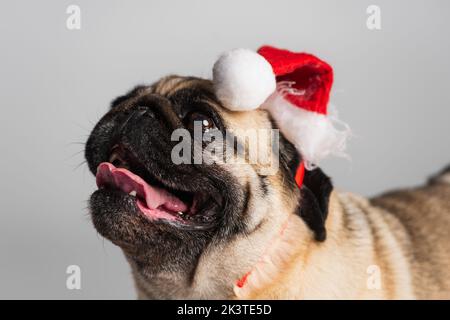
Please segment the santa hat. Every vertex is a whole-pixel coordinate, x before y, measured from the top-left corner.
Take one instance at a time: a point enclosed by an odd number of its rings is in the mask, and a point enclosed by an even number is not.
[[[289,141],[293,143],[304,159],[306,168],[312,170],[322,159],[331,154],[343,156],[347,137],[349,133],[348,126],[340,122],[333,116],[328,116],[327,107],[333,79],[333,71],[330,65],[311,54],[303,53],[296,53],[268,46],[263,46],[256,52],[245,49],[236,49],[223,54],[216,62],[213,69],[213,80],[216,94],[219,100],[229,109],[235,111],[244,111],[259,108],[268,110],[276,122],[280,130]],[[343,124],[344,130],[335,129],[335,124]]]

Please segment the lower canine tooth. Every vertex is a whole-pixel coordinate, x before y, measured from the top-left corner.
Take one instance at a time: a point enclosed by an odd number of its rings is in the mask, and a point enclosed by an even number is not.
[[[181,216],[185,214],[184,213],[180,211],[177,213]]]
[[[137,193],[137,191],[135,190],[132,191],[128,194],[134,197],[136,197]]]

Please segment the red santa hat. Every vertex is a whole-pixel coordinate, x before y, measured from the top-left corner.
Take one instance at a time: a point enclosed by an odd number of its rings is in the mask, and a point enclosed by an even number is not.
[[[229,109],[235,111],[243,111],[261,108],[269,111],[283,134],[289,141],[293,143],[302,156],[305,162],[306,169],[312,170],[322,159],[331,154],[343,156],[349,131],[348,126],[339,121],[333,116],[328,116],[327,107],[333,79],[333,71],[330,65],[311,54],[303,53],[296,53],[268,46],[263,46],[256,52],[245,49],[236,49],[223,54],[216,62],[213,69],[213,80],[217,97]],[[336,124],[344,126],[343,130],[337,130]]]

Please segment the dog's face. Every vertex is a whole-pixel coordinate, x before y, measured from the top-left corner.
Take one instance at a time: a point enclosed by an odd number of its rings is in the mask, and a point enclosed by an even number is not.
[[[93,222],[99,233],[122,248],[135,271],[148,278],[161,273],[179,273],[188,277],[193,276],[204,251],[214,251],[214,247],[264,228],[278,225],[288,213],[297,212],[319,239],[323,240],[327,201],[331,186],[328,179],[319,171],[305,177],[305,186],[299,191],[294,181],[294,174],[301,158],[292,145],[280,135],[278,169],[275,174],[262,175],[260,164],[243,161],[238,164],[216,163],[187,163],[175,164],[173,160],[173,150],[178,141],[173,141],[172,135],[175,129],[184,129],[193,134],[195,124],[200,122],[202,133],[216,131],[226,135],[227,131],[238,132],[242,129],[274,129],[275,125],[266,111],[232,112],[223,107],[216,97],[211,82],[203,79],[172,76],[163,79],[151,86],[139,86],[127,94],[116,99],[108,112],[97,124],[89,137],[86,147],[86,156],[90,170],[97,175],[98,190],[90,197],[90,209]],[[238,142],[247,147],[246,143],[236,136]],[[200,151],[208,145],[201,143]]]

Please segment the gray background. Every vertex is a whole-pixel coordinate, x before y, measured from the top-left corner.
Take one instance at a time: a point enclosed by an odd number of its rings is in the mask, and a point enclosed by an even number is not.
[[[140,83],[151,82],[168,73],[208,77],[218,53],[236,47],[256,48],[265,43],[313,53],[330,62],[336,71],[332,102],[340,109],[340,117],[350,124],[355,134],[349,149],[352,161],[337,159],[327,161],[324,166],[338,187],[366,195],[373,195],[389,188],[415,185],[450,162],[450,90],[449,1],[260,1],[81,1],[9,1],[0,4],[0,98],[1,103],[0,210],[0,298],[135,298],[128,267],[119,250],[97,235],[86,212],[86,201],[95,187],[94,180],[84,164],[77,167],[83,160],[83,143],[94,124],[105,111],[113,98]],[[382,31],[371,31],[366,28],[366,9],[369,4],[378,4],[382,11]],[[82,11],[82,28],[78,31],[66,30],[66,9],[69,4],[78,4]],[[78,264],[82,270],[82,289],[69,291],[65,286],[67,265]]]

